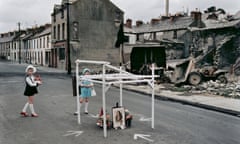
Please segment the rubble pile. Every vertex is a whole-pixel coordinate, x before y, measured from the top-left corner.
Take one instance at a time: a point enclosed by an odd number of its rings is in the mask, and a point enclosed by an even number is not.
[[[204,82],[199,85],[194,86],[192,85],[183,85],[179,87],[169,87],[168,85],[168,89],[172,90],[173,91],[179,91],[183,92],[185,96],[193,94],[204,94],[217,95],[227,97],[236,98],[240,99],[240,81],[238,82],[230,82],[226,84],[224,84],[217,80],[216,81],[210,80],[211,81]]]
[[[210,81],[204,83],[199,86],[203,87],[206,92],[210,94],[223,96],[227,97],[240,98],[240,83],[231,82],[226,84],[224,84],[219,81],[214,81],[210,80]],[[191,89],[194,90],[194,89],[195,88]]]

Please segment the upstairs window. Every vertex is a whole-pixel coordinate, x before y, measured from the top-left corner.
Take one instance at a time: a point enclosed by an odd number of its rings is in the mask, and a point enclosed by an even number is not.
[[[177,39],[177,31],[174,31],[173,34],[173,39]]]
[[[53,39],[56,39],[56,26],[54,26],[53,31]]]
[[[57,40],[60,40],[60,24],[58,24],[57,29]]]
[[[61,17],[63,20],[64,16],[64,9],[61,9]]]
[[[65,37],[65,23],[62,23],[62,38],[64,41]]]

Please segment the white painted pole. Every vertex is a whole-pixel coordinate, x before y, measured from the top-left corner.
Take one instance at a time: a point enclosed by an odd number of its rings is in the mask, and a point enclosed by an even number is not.
[[[103,114],[103,125],[104,137],[106,138],[107,137],[107,133],[106,118],[106,100],[105,89],[106,83],[105,68],[105,64],[103,64],[103,68],[102,73],[103,71],[102,80],[103,81],[102,88],[102,100]]]
[[[154,87],[155,87],[154,80],[155,71],[154,64],[152,64],[152,127],[154,130],[154,106],[155,108],[154,103],[154,98],[155,100],[154,96],[155,98],[155,94]]]
[[[120,106],[123,106],[123,102],[122,93],[123,83],[120,83]],[[120,74],[122,74],[122,66],[120,66]]]
[[[79,64],[80,63],[76,62],[76,90],[77,94],[76,99],[77,106],[78,118],[78,124],[81,124],[80,111],[80,106],[79,101],[80,103],[79,98],[80,98],[79,95]]]

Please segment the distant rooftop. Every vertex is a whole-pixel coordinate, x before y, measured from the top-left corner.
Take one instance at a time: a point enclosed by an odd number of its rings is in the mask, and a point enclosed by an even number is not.
[[[159,32],[170,31],[177,30],[181,30],[186,29],[190,26],[189,25],[193,23],[193,19],[190,17],[176,17],[172,19],[169,19],[161,20],[156,24],[143,24],[137,27],[133,27],[133,33],[144,33]]]

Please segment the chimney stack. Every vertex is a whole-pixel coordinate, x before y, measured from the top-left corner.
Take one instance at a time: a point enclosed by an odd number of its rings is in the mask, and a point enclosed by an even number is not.
[[[158,23],[159,23],[160,19],[153,18],[152,20],[151,18],[151,24],[154,25]]]
[[[138,27],[142,25],[143,23],[143,21],[139,20],[137,21],[136,22],[136,26]]]
[[[125,26],[129,28],[132,28],[132,20],[131,19],[127,19],[126,22]]]
[[[192,19],[194,20],[195,26],[200,28],[205,27],[205,26],[202,21],[202,13],[197,9],[196,11],[192,11],[191,14]]]

